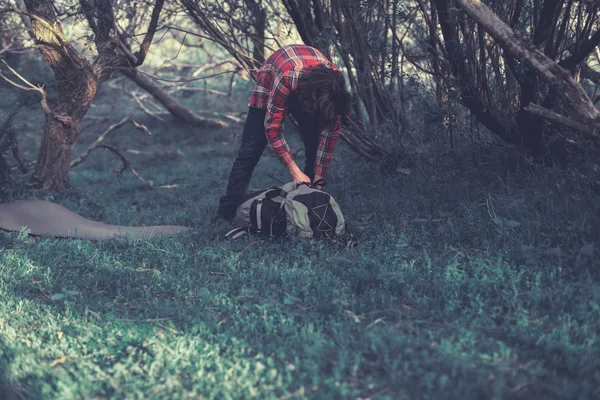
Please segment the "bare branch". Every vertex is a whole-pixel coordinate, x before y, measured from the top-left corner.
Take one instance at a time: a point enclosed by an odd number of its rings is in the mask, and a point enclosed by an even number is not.
[[[562,60],[558,64],[565,69],[569,69],[573,68],[582,62],[586,60],[589,55],[594,51],[594,49],[600,45],[600,28],[590,38],[581,44],[577,52]]]
[[[597,71],[592,68],[587,64],[584,64],[582,70],[582,76],[596,84],[600,84],[600,72]]]
[[[32,46],[33,47],[25,47],[13,48],[9,48],[1,49],[0,51],[0,55],[7,53],[22,53],[26,52],[30,50],[34,50],[37,48]]]
[[[133,98],[143,111],[150,116],[162,122],[166,121],[160,116],[170,114],[167,112],[160,112],[162,113],[154,112],[150,111],[137,96],[135,92],[131,91],[130,93]]]
[[[110,151],[116,155],[120,158],[123,164],[122,168],[118,172],[122,174],[125,171],[129,169],[135,177],[147,186],[153,189],[153,184],[147,181],[142,177],[140,175],[132,166],[130,161],[122,154],[116,146],[100,143],[90,150],[80,162],[83,162],[92,151],[99,148],[104,148]]]
[[[70,169],[78,165],[85,160],[90,153],[103,142],[104,139],[111,133],[127,123],[130,122],[137,128],[144,131],[150,135],[152,135],[148,128],[131,117],[126,117],[117,123],[113,124],[94,141],[82,154],[73,160],[70,165]]]
[[[157,28],[158,24],[159,17],[164,4],[164,0],[156,0],[156,2],[153,9],[151,18],[148,29],[139,50],[135,55],[137,59],[136,66],[141,65],[144,61],[146,57],[153,39],[155,33]]]
[[[186,83],[204,80],[236,72],[239,72],[239,68],[234,70],[230,70],[216,73],[204,76],[194,78],[182,79],[172,79],[160,78],[154,75],[138,70],[138,73],[145,75],[156,81],[170,82],[177,83]]]
[[[147,181],[142,177],[139,174],[132,166],[128,159],[119,151],[117,147],[103,143],[104,139],[111,133],[129,122],[133,124],[135,128],[139,129],[151,135],[151,133],[148,128],[131,117],[126,117],[117,123],[113,124],[96,139],[83,153],[72,161],[70,165],[70,169],[82,163],[89,156],[91,152],[98,148],[104,148],[116,154],[122,161],[123,165],[119,173],[122,173],[129,169],[136,178],[149,187],[153,188],[152,182]]]
[[[41,105],[43,110],[47,115],[54,116],[48,105],[46,93],[43,87],[36,86],[31,83],[23,77],[15,70],[9,65],[8,65],[4,59],[1,59],[2,63],[18,78],[26,85],[24,86],[15,82],[8,78],[0,72],[0,77],[12,85],[20,89],[27,91],[36,91],[40,93],[42,97],[41,101]]]
[[[539,106],[533,103],[531,103],[523,109],[529,112],[544,119],[578,131],[582,133],[596,144],[600,144],[600,126],[592,124],[585,124],[571,119],[552,111]]]

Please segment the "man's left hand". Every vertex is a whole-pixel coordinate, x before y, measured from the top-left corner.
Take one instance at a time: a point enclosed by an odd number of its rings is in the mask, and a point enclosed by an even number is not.
[[[324,178],[322,176],[318,175],[315,174],[313,181],[313,187],[319,190],[320,190],[322,189],[322,185],[314,185],[314,183],[324,180]]]

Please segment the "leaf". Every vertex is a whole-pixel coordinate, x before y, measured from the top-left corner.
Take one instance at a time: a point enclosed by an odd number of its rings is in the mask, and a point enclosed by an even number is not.
[[[587,257],[592,257],[594,254],[594,248],[593,244],[586,244],[580,248],[579,253],[581,255]]]
[[[500,226],[510,228],[515,228],[520,226],[521,224],[517,221],[506,219],[505,219],[498,217],[494,217],[493,219],[494,223],[495,223]]]
[[[328,259],[328,262],[335,265],[336,264],[342,266],[353,266],[356,262],[346,257],[339,255],[334,255]]]
[[[294,296],[287,294],[286,295],[284,299],[284,304],[287,305],[291,305],[297,303],[301,301],[300,299]]]
[[[53,301],[55,301],[63,299],[65,296],[65,294],[59,293],[53,295],[49,298]]]
[[[80,293],[76,290],[63,290],[63,292],[67,295],[74,296],[79,294]]]
[[[60,364],[66,363],[67,359],[65,356],[62,356],[56,359],[51,363],[51,367],[54,367]]]
[[[58,340],[61,340],[63,336],[64,335],[62,331],[59,331],[57,334]]]
[[[545,254],[552,256],[556,256],[559,257],[564,255],[563,251],[558,247],[554,247],[556,248],[550,248],[545,250]]]
[[[352,319],[353,319],[354,322],[358,324],[359,323],[361,322],[360,318],[355,314],[351,311],[349,310],[345,310],[345,314]]]
[[[512,220],[504,220],[504,225],[510,228],[515,228],[520,226],[521,224],[519,222]]]
[[[291,298],[286,296],[284,299],[284,304],[287,305],[291,305],[295,303],[295,301]]]

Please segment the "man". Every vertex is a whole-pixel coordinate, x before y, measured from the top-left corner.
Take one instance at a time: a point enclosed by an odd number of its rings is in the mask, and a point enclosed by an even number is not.
[[[316,49],[305,45],[289,45],[281,48],[269,57],[259,71],[249,104],[249,109],[243,132],[241,147],[231,170],[225,195],[221,197],[216,219],[223,219],[229,221],[233,219],[239,202],[247,189],[253,172],[267,144],[270,143],[276,156],[287,168],[293,181],[299,183],[316,183],[324,179],[340,134],[341,117],[348,112],[351,97],[345,86],[345,81],[340,71],[322,54]],[[306,159],[303,172],[297,165],[283,135],[284,118],[290,112],[298,122],[305,148]]]

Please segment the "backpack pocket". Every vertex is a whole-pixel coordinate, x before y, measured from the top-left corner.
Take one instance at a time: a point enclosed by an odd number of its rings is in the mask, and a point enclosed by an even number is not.
[[[279,191],[277,191],[274,196],[269,193],[265,197],[254,200],[251,205],[250,210],[251,231],[255,233],[264,233],[273,236],[278,236],[286,232],[287,222],[285,211],[282,206],[284,198],[278,197]],[[280,198],[280,202],[276,200]]]

